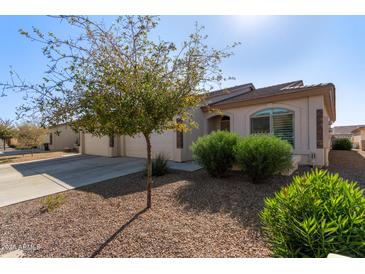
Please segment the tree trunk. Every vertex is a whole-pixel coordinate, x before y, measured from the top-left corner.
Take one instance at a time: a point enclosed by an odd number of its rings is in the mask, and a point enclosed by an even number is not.
[[[5,153],[6,146],[6,142],[4,137],[3,140],[3,149]]]
[[[146,140],[147,148],[147,208],[151,208],[151,200],[152,182],[152,165],[151,150],[151,146],[150,135],[144,135]]]

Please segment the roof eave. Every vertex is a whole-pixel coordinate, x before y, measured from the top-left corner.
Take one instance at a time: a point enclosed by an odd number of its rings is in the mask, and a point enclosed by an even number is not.
[[[281,94],[276,94],[268,96],[263,96],[245,100],[241,100],[234,102],[222,103],[214,104],[206,106],[201,107],[202,111],[205,112],[209,111],[211,109],[220,109],[235,108],[239,107],[259,104],[268,103],[275,101],[295,99],[306,97],[310,96],[323,95],[325,99],[325,103],[331,122],[335,122],[336,118],[335,97],[335,86],[332,84],[327,84],[326,86],[312,87],[302,91],[298,92],[287,93]],[[333,94],[333,102],[331,99],[331,91]]]

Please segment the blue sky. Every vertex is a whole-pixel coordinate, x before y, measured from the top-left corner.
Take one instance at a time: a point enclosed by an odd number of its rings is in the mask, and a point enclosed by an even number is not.
[[[205,26],[209,44],[213,47],[223,47],[228,44],[239,41],[243,44],[235,49],[235,55],[223,63],[222,67],[226,75],[237,77],[235,81],[225,82],[222,86],[231,86],[251,82],[257,87],[271,85],[301,79],[307,84],[330,82],[336,84],[337,100],[337,121],[335,125],[358,124],[365,124],[365,16],[162,16],[156,33],[164,40],[180,42],[185,39],[192,30],[196,21]],[[28,80],[35,82],[40,80],[46,65],[46,59],[42,56],[39,44],[33,43],[18,34],[18,29],[30,30],[32,26],[38,26],[41,30],[68,35],[70,31],[65,24],[61,24],[54,19],[42,16],[0,16],[0,82],[6,82],[9,78],[9,66],[13,67],[17,72]],[[0,98],[0,118],[15,119],[15,107],[22,102],[22,94],[8,94],[7,97]],[[106,21],[111,20],[110,16],[105,18]]]

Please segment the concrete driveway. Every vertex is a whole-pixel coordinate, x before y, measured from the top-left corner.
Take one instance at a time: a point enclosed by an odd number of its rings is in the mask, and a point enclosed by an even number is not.
[[[111,158],[107,157],[83,155],[74,155],[60,158],[26,163],[8,164],[0,165],[0,207],[56,193],[109,179],[138,172],[145,169],[145,159],[124,157]]]

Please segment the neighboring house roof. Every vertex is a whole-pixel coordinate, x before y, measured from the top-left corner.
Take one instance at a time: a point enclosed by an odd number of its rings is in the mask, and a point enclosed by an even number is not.
[[[348,126],[337,126],[332,128],[332,134],[335,135],[351,135],[353,131],[361,127],[364,127],[365,125],[352,125]]]
[[[308,96],[323,95],[325,96],[325,103],[330,117],[332,121],[335,121],[335,86],[331,83],[312,85],[304,85],[302,80],[294,81],[271,86],[255,89],[254,88],[248,91],[234,94],[236,95],[228,98],[221,98],[212,102],[207,101],[205,106],[202,107],[204,111],[214,108],[222,109],[262,103],[267,103],[281,100],[299,98]]]
[[[353,134],[357,134],[360,133],[361,130],[365,130],[365,125],[361,125],[359,126],[350,132]]]

